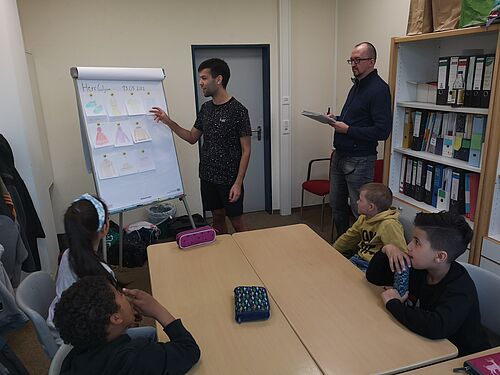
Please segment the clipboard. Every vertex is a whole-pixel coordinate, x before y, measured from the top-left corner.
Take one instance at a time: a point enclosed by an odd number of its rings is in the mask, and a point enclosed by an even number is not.
[[[301,114],[318,122],[330,125],[331,122],[335,123],[335,120],[332,118],[320,113],[303,110]]]

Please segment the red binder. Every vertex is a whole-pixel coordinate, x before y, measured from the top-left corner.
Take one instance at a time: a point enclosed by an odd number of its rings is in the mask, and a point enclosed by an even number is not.
[[[469,219],[474,222],[475,215],[477,198],[478,194],[479,180],[479,174],[475,173],[471,173],[470,176],[470,215]]]
[[[487,355],[465,361],[463,367],[459,369],[453,369],[454,372],[458,372],[460,370],[465,370],[468,374],[475,375],[481,375],[500,374],[500,353],[495,353],[493,354]]]

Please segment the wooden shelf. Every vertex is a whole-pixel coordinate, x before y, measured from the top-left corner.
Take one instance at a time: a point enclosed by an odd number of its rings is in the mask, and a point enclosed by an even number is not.
[[[439,211],[437,208],[420,201],[415,200],[415,199],[403,194],[399,192],[393,192],[393,197],[405,203],[411,204],[412,205],[422,210],[423,211],[433,213],[438,213]]]
[[[484,115],[488,115],[489,108],[462,107],[455,107],[424,102],[408,101],[404,101],[402,102],[398,102],[396,106],[408,108],[422,109],[434,111],[452,112],[461,113],[467,113]]]
[[[434,162],[448,166],[465,170],[477,173],[481,173],[481,169],[470,165],[466,162],[461,160],[456,159],[438,155],[423,151],[417,151],[405,148],[399,147],[395,147],[392,151],[406,155],[413,156],[425,160]]]
[[[432,213],[437,213],[441,211],[436,208],[437,207],[432,206],[420,201],[415,200],[415,199],[403,194],[399,192],[393,192],[393,197],[395,198],[403,203],[409,204],[425,212]],[[466,221],[473,230],[474,227],[474,222],[467,218],[465,218]]]
[[[449,37],[455,37],[459,36],[472,35],[480,33],[497,32],[500,28],[500,24],[494,24],[487,28],[483,26],[479,26],[438,32],[427,33],[418,35],[398,37],[393,37],[392,39],[393,43],[402,43],[420,41],[434,39],[441,39]]]
[[[490,238],[492,240],[496,241],[499,245],[500,243],[500,234],[491,234],[486,237]]]

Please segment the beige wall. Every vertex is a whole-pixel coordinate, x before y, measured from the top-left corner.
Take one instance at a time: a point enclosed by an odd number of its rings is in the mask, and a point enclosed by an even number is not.
[[[141,2],[117,0],[80,2],[57,0],[38,2],[19,0],[18,5],[27,50],[33,54],[37,70],[42,104],[46,122],[55,180],[53,193],[55,213],[59,231],[62,231],[61,216],[68,203],[82,192],[94,190],[92,177],[86,173],[83,160],[73,84],[68,72],[71,66],[117,66],[164,67],[167,72],[165,88],[172,118],[189,128],[195,120],[195,109],[190,44],[227,44],[268,43],[271,47],[271,96],[273,195],[274,208],[278,208],[279,196],[279,171],[278,82],[278,1],[261,0],[249,1],[220,0],[210,3],[198,0],[186,2],[151,0]],[[326,0],[303,1],[295,0],[292,4],[292,48],[293,90],[291,99],[293,104],[292,130],[293,144],[292,158],[294,167],[292,176],[293,206],[299,205],[300,186],[304,176],[307,162],[310,158],[329,154],[329,131],[303,121],[299,113],[304,108],[320,110],[332,102],[332,59],[334,2]],[[176,144],[184,182],[192,210],[201,211],[197,173],[198,148],[177,140]]]
[[[85,172],[73,84],[68,71],[71,66],[107,66],[164,67],[167,75],[164,85],[171,115],[179,123],[190,128],[195,121],[195,107],[190,44],[226,44],[267,43],[271,45],[271,75],[272,107],[276,107],[277,75],[277,2],[264,0],[244,1],[225,0],[209,3],[202,1],[142,1],[110,0],[105,2],[93,0],[83,2],[77,1],[56,0],[39,2],[20,0],[18,4],[25,42],[27,50],[33,54],[38,74],[40,94],[44,111],[54,172],[54,208],[59,231],[63,231],[61,217],[68,203],[84,191],[94,191],[92,177]],[[197,172],[198,148],[177,139],[176,144],[185,186],[193,212],[201,210]],[[273,111],[272,123],[277,125],[277,117]],[[273,156],[273,167],[277,169],[277,160]],[[274,140],[278,136],[273,132]]]
[[[41,1],[17,0],[26,49],[33,57],[37,71],[40,96],[47,132],[54,174],[53,202],[58,231],[62,232],[62,215],[68,203],[84,191],[94,191],[92,176],[86,173],[81,144],[73,83],[69,75],[70,66],[112,66],[165,67],[167,74],[165,88],[170,111],[173,118],[186,127],[191,127],[195,118],[195,104],[192,77],[191,44],[230,44],[265,43],[271,45],[271,93],[273,206],[278,209],[279,197],[278,51],[278,0],[219,0],[209,3],[200,0],[178,1],[145,0],[141,2],[128,0],[87,1],[49,0]],[[372,1],[350,0],[333,0],[291,0],[292,12],[292,90],[291,94],[292,116],[292,207],[300,205],[300,185],[305,178],[308,161],[313,158],[327,156],[330,150],[331,131],[301,117],[300,112],[304,109],[323,111],[329,106],[340,110],[350,85],[349,67],[342,62],[349,56],[352,45],[361,40],[371,40],[378,48],[380,57],[378,63],[381,74],[386,79],[388,68],[390,36],[404,34],[409,0],[384,0]],[[177,152],[185,185],[192,211],[201,211],[197,173],[198,147],[176,140]],[[305,203],[318,203],[315,199],[309,198]],[[339,49],[334,50],[337,36]]]
[[[318,112],[325,112],[330,105],[333,109],[334,81],[334,74],[335,6],[335,1],[327,0],[316,0],[313,7],[310,2],[303,0],[293,0],[292,5],[291,61],[292,93],[292,116],[293,120],[292,129],[292,207],[300,206],[301,192],[300,186],[307,176],[307,166],[310,159],[329,157],[331,151],[332,129],[327,125],[318,123],[300,115],[303,109]],[[314,178],[328,178],[328,163],[323,162],[314,167]],[[305,193],[305,204],[320,203],[320,199],[311,194]]]

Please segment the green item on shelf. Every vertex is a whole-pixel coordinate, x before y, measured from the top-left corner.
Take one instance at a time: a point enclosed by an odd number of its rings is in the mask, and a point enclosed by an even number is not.
[[[459,27],[462,28],[480,25],[482,25],[486,23],[488,16],[494,7],[500,1],[490,0],[462,0],[460,22]]]

